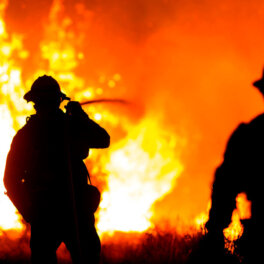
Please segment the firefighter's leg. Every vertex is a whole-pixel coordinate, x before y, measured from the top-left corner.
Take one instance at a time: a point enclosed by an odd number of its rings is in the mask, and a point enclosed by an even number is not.
[[[53,264],[57,264],[57,262],[56,251],[59,245],[59,241],[53,231],[51,227],[45,226],[45,224],[40,225],[38,224],[32,224],[31,227],[31,237],[30,241],[31,253],[31,263],[34,264],[48,264],[46,263]]]
[[[87,226],[79,226],[80,231],[78,235],[78,237],[79,241],[76,241],[76,236],[71,236],[67,238],[64,242],[71,255],[72,260],[73,264],[87,263],[92,264],[98,264],[100,261],[101,244],[97,233],[93,225],[89,227],[89,226],[85,225]]]
[[[90,227],[85,230],[82,230],[80,238],[81,242],[81,249],[83,256],[83,257],[86,261],[86,263],[97,264],[100,262],[101,245],[100,240],[96,231],[94,227]]]

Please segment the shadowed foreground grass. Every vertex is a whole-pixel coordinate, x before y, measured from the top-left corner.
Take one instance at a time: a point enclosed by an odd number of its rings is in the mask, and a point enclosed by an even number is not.
[[[110,237],[110,235],[102,237],[102,245],[101,264],[128,264],[133,263],[144,264],[149,263],[153,264],[176,263],[178,264],[187,263],[190,255],[197,248],[202,237],[202,234],[198,232],[192,235],[181,235],[171,231],[171,232],[156,229],[142,234],[134,233],[116,233]],[[0,264],[30,264],[29,234],[31,233],[27,229],[20,237],[13,239],[11,232],[3,232],[0,238]],[[57,252],[59,264],[71,264],[69,254],[64,245],[62,245]]]
[[[150,263],[154,264],[165,263],[186,263],[189,255],[199,240],[200,234],[194,235],[180,235],[176,233],[157,230],[152,230],[154,231],[139,235],[133,234],[128,234],[116,233],[114,239],[108,238],[105,243],[102,243],[102,263],[106,264],[118,263],[116,264],[127,263]]]

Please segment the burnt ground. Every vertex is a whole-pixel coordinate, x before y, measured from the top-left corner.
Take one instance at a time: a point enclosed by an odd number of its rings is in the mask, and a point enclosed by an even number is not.
[[[148,233],[138,234],[132,234],[117,233],[102,240],[102,245],[101,264],[132,264],[136,263],[140,264],[153,263],[151,264],[178,263],[176,264],[190,263],[190,256],[194,255],[198,252],[200,242],[203,237],[202,233],[197,233],[193,235],[180,235],[174,232],[155,230]],[[27,229],[22,237],[18,239],[11,239],[8,233],[3,233],[0,238],[0,264],[30,264],[29,233]],[[58,258],[58,264],[71,264],[69,254],[64,245],[62,245],[57,252]],[[224,261],[228,264],[235,264],[239,263],[238,259],[233,255],[226,255]],[[196,262],[194,257],[194,262]]]

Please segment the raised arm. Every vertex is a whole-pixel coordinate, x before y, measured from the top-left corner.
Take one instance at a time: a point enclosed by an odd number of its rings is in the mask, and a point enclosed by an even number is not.
[[[88,148],[105,148],[109,147],[110,143],[110,137],[106,130],[96,123],[96,122],[89,118],[87,114],[83,110],[79,102],[72,101],[68,103],[66,107],[67,111],[66,112],[70,120],[72,133],[77,138],[83,142]]]

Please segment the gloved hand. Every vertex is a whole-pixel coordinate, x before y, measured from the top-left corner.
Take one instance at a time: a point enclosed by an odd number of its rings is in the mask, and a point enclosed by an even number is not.
[[[88,115],[83,111],[83,110],[80,103],[77,101],[71,101],[65,106],[66,112],[66,114],[72,116],[78,116],[83,117]]]

